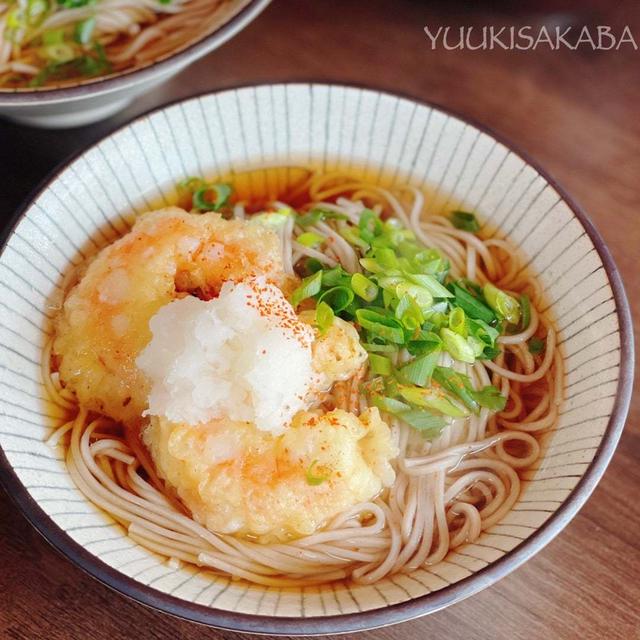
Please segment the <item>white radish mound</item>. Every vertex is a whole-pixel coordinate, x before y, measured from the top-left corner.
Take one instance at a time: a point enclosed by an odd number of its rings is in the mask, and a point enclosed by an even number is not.
[[[227,282],[222,288],[219,297],[206,301],[189,296],[171,302],[160,309],[149,322],[153,338],[136,360],[136,364],[147,376],[151,384],[147,415],[162,416],[173,422],[196,424],[216,419],[252,422],[261,430],[280,435],[296,413],[305,408],[319,380],[312,366],[313,329],[299,319],[281,291],[260,277],[239,283]]]

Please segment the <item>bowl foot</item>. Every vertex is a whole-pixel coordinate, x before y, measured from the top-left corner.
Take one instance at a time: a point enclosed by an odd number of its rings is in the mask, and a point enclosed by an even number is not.
[[[105,119],[126,108],[135,96],[127,96],[126,98],[90,106],[67,104],[63,111],[59,105],[52,106],[50,113],[42,113],[42,107],[33,110],[28,106],[17,107],[10,110],[0,109],[0,115],[17,123],[34,127],[50,129],[58,129],[78,127],[90,124]]]

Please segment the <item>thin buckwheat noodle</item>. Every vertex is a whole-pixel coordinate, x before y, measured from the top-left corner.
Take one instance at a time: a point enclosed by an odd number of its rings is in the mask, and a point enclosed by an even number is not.
[[[402,421],[385,415],[399,446],[395,484],[372,501],[354,506],[337,516],[312,535],[280,543],[261,544],[251,540],[213,533],[192,519],[185,507],[162,485],[142,444],[126,435],[122,427],[108,418],[88,413],[60,383],[57,372],[51,370],[51,343],[43,351],[42,374],[49,396],[68,416],[48,439],[52,446],[66,446],[66,465],[77,487],[88,500],[111,515],[137,544],[168,559],[172,564],[187,563],[214,573],[271,587],[298,587],[345,579],[368,585],[392,574],[430,567],[444,559],[451,549],[476,541],[483,532],[501,520],[517,501],[522,487],[519,472],[534,465],[540,456],[539,435],[555,426],[562,397],[563,364],[551,321],[535,309],[541,307],[541,288],[532,276],[524,271],[517,253],[506,241],[495,238],[484,239],[454,227],[447,218],[437,215],[425,216],[425,195],[413,186],[392,190],[334,173],[312,174],[305,186],[306,202],[296,208],[303,211],[318,206],[345,214],[354,223],[365,205],[402,220],[427,246],[438,249],[449,258],[454,276],[468,276],[482,283],[491,281],[514,293],[527,293],[531,300],[531,319],[526,331],[498,338],[500,353],[494,361],[477,361],[471,366],[448,359],[444,364],[468,375],[476,388],[493,383],[508,399],[505,409],[496,415],[483,407],[478,415],[453,420],[431,443]],[[337,231],[340,221],[329,220],[305,229],[328,238],[326,254],[295,241],[302,230],[291,220],[281,237],[285,268],[291,273],[298,259],[314,257],[329,265],[340,264],[351,272],[358,270],[358,256]],[[335,406],[357,413],[369,404],[359,384],[367,373],[363,368],[352,380],[334,385],[332,392]],[[534,336],[547,342],[544,354],[532,355],[526,342]],[[235,215],[245,217],[243,205],[235,205]]]

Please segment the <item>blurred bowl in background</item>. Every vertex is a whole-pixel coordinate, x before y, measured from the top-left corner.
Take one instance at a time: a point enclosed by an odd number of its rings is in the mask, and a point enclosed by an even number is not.
[[[62,128],[82,126],[107,118],[128,106],[134,99],[166,81],[192,63],[223,44],[243,29],[269,4],[270,0],[229,0],[215,9],[216,21],[207,24],[206,31],[184,43],[174,51],[144,65],[139,65],[102,77],[80,80],[74,84],[57,87],[43,87],[29,90],[0,88],[0,116],[27,125],[45,128]]]

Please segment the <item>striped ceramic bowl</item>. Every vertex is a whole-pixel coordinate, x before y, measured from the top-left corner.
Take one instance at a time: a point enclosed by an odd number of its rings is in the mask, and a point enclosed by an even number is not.
[[[54,546],[101,581],[136,600],[187,619],[234,630],[290,634],[327,634],[385,625],[432,612],[481,590],[520,565],[556,536],[588,498],[610,460],[623,427],[631,392],[633,353],[629,311],[618,272],[605,246],[587,218],[549,177],[489,133],[435,107],[380,92],[340,86],[293,84],[250,87],[190,99],[142,116],[79,155],[51,178],[18,215],[0,258],[0,433],[2,482],[28,518]],[[498,234],[519,247],[539,275],[556,322],[566,371],[565,396],[557,428],[544,439],[542,460],[524,474],[523,494],[512,511],[474,543],[458,548],[437,565],[408,575],[396,575],[373,586],[333,585],[284,590],[247,585],[187,568],[175,568],[132,542],[119,526],[85,500],[66,472],[61,452],[43,443],[58,415],[46,398],[40,375],[40,353],[50,331],[51,301],[68,266],[97,249],[95,244],[124,230],[135,214],[172,197],[176,180],[190,174],[214,176],[257,165],[313,165],[325,168],[373,172],[389,182],[408,180],[437,194],[447,194],[480,214]]]

